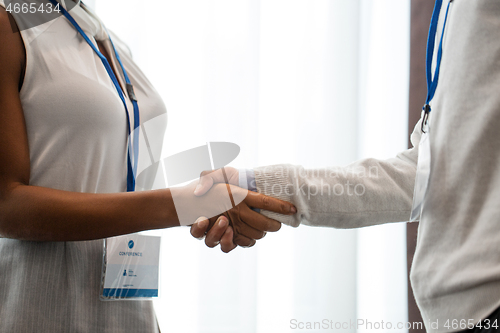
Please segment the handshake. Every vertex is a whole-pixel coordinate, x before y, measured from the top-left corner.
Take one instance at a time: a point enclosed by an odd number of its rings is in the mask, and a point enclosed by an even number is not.
[[[218,170],[202,172],[200,180],[183,187],[170,189],[176,212],[180,225],[191,225],[191,233],[193,237],[200,239],[205,238],[205,242],[208,247],[214,247],[220,244],[222,251],[228,253],[238,246],[245,247],[251,247],[269,231],[278,231],[281,227],[281,223],[265,216],[256,211],[261,209],[287,215],[294,215],[297,211],[293,204],[239,187],[239,171],[233,168],[227,167]]]

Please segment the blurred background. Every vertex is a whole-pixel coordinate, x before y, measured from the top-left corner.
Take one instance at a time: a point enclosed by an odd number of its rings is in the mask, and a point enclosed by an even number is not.
[[[144,2],[125,0],[95,0],[85,2],[94,8],[105,24],[129,45],[135,59],[163,97],[168,110],[168,125],[163,157],[214,141],[230,141],[241,146],[241,153],[231,166],[243,168],[282,163],[300,164],[306,167],[338,166],[366,157],[389,158],[407,147],[410,16],[410,0],[151,0]],[[188,228],[164,230],[161,264],[161,298],[154,303],[162,332],[245,333],[292,332],[290,321],[313,322],[325,319],[341,322],[359,319],[397,323],[407,321],[406,231],[403,223],[352,230],[339,230],[302,226],[296,229],[284,225],[278,233],[271,233],[251,249],[238,249],[227,255],[191,237]],[[339,332],[357,332],[353,329],[346,329]]]

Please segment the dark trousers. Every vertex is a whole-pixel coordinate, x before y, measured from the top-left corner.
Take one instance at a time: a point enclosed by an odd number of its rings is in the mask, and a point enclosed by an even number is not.
[[[481,328],[476,325],[476,327],[466,330],[460,332],[463,333],[491,333],[500,332],[500,307],[499,307],[492,313],[486,318],[481,321]]]

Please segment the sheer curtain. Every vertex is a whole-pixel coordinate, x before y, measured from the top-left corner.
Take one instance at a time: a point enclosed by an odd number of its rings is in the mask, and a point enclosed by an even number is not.
[[[343,165],[363,157],[387,158],[406,148],[409,50],[409,0],[152,0],[145,2],[126,0],[98,0],[94,5],[102,20],[129,45],[136,60],[164,98],[169,114],[168,126],[164,152],[166,156],[213,141],[237,142],[242,151],[232,166],[246,168],[277,163],[290,163],[313,167]],[[407,321],[405,224],[394,224],[355,230],[339,230],[301,226],[297,230],[283,225],[281,232],[268,235],[252,249],[237,249],[228,255],[205,247],[203,243],[192,238],[187,227],[163,232],[161,300],[156,301],[157,316],[163,332],[270,332],[274,333],[295,331],[291,322],[320,322],[325,319],[340,323],[358,319],[398,322]],[[343,332],[356,332],[351,327]]]

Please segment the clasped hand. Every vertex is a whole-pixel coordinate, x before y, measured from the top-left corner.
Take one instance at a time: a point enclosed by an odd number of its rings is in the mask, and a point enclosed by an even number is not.
[[[204,236],[206,245],[210,247],[215,247],[220,243],[222,252],[229,252],[238,246],[251,247],[268,232],[278,231],[281,227],[281,223],[256,212],[252,208],[264,209],[286,215],[292,215],[296,213],[296,208],[290,203],[238,187],[238,171],[233,168],[224,168],[224,173],[222,169],[203,173],[199,182],[194,182],[186,187],[171,189],[176,211],[181,225],[191,225],[191,235],[202,240]]]

